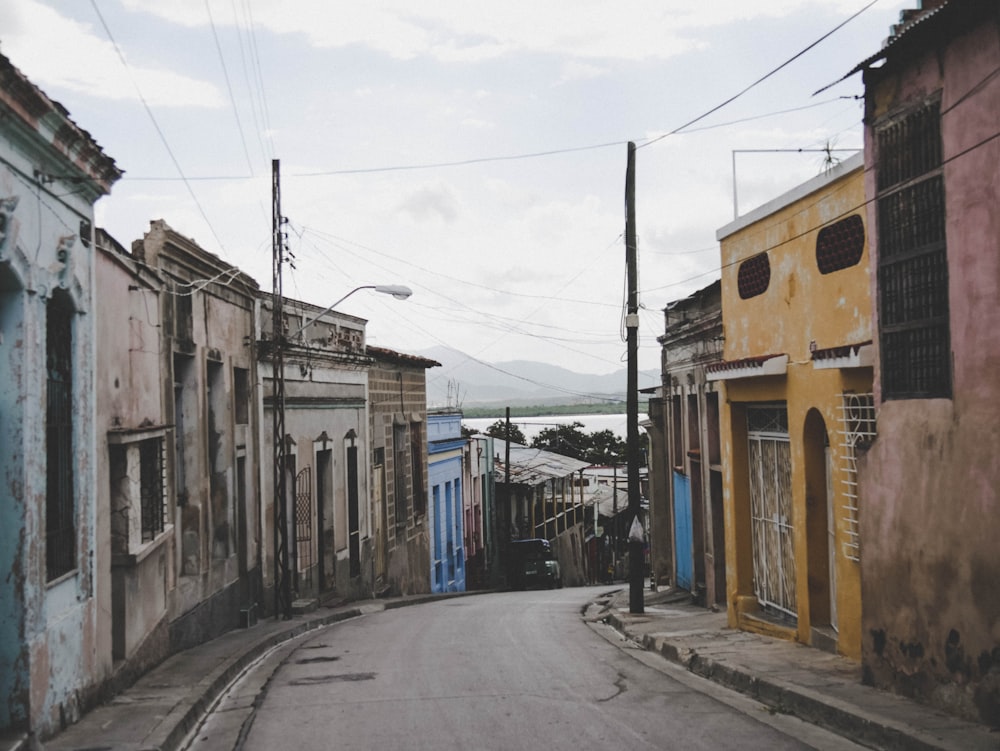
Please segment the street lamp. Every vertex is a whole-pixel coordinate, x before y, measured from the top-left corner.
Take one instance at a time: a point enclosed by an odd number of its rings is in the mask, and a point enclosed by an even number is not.
[[[363,285],[353,289],[306,323],[288,337],[282,335],[282,299],[279,282],[275,286],[274,318],[272,364],[272,383],[274,424],[273,457],[275,504],[275,617],[281,616],[288,620],[291,616],[291,590],[290,586],[287,489],[289,479],[286,474],[284,355],[289,339],[295,337],[356,292],[363,289],[372,289],[378,292],[391,295],[397,299],[407,299],[412,293],[411,289],[402,285]]]
[[[333,303],[312,319],[307,322],[291,335],[292,339],[297,336],[327,313],[331,311],[338,305],[356,292],[363,289],[372,289],[379,293],[388,294],[399,300],[404,300],[412,295],[412,291],[409,287],[402,285],[363,285],[355,288]]]

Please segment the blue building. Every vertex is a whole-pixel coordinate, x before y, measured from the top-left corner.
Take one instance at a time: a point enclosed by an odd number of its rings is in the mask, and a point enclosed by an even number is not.
[[[427,423],[428,457],[428,480],[430,488],[429,522],[431,537],[431,588],[433,592],[445,592],[466,591],[466,568],[463,525],[463,450],[466,442],[461,433],[461,413],[428,414]]]

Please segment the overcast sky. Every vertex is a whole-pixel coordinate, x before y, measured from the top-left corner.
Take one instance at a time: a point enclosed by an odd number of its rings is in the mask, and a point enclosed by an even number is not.
[[[624,191],[627,140],[636,141],[641,368],[658,369],[663,306],[711,283],[718,275],[717,229],[733,219],[733,150],[741,214],[822,171],[824,154],[801,150],[861,146],[861,75],[814,95],[878,49],[907,2],[880,0],[775,75],[681,133],[658,139],[725,101],[815,42],[866,6],[870,0],[398,0],[4,0],[0,5],[0,50],[93,136],[127,174],[98,205],[98,222],[127,247],[158,218],[271,288],[271,159],[280,159],[283,210],[297,267],[285,276],[285,294],[325,306],[359,285],[401,283],[415,290],[408,302],[361,290],[340,308],[368,319],[368,342],[410,353],[445,344],[483,361],[543,360],[584,372],[605,373],[623,367]],[[431,377],[462,379],[436,369]]]

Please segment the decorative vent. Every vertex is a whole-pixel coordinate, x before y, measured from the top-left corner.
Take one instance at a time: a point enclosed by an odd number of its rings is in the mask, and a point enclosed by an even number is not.
[[[864,251],[865,233],[863,219],[858,213],[823,228],[818,232],[816,247],[816,261],[821,274],[827,274],[856,265],[860,262]]]
[[[769,259],[766,252],[746,260],[741,263],[738,270],[738,290],[741,299],[748,299],[759,295],[766,291],[769,285],[771,273]]]

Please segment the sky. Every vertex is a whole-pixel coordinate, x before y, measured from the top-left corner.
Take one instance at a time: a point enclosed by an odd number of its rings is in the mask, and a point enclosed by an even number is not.
[[[658,370],[664,306],[710,284],[719,274],[718,229],[734,219],[734,182],[740,215],[822,172],[827,156],[846,158],[862,144],[861,74],[814,95],[879,49],[908,1],[800,0],[503,0],[365,0],[4,0],[0,5],[0,50],[96,140],[126,174],[97,205],[97,222],[127,248],[158,218],[271,289],[271,160],[280,160],[281,203],[295,268],[285,268],[285,295],[325,306],[362,285],[405,284],[415,293],[405,302],[364,289],[348,297],[337,309],[367,319],[368,343],[414,354],[443,344],[481,361],[539,360],[587,373],[610,373],[626,366],[624,200],[627,142],[636,143],[636,204],[640,300],[639,367]],[[430,371],[429,377],[461,381],[461,365],[453,372]]]

